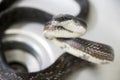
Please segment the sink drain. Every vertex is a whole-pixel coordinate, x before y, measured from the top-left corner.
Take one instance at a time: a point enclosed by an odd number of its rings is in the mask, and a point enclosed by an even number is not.
[[[28,72],[28,70],[26,66],[19,62],[10,62],[8,65],[14,70],[17,72]]]
[[[25,43],[17,42],[5,42],[4,44],[5,58],[6,62],[10,68],[11,68],[16,71],[21,72],[36,72],[41,70],[41,64],[42,66],[40,59],[41,59],[40,56],[35,55],[35,51],[27,45]]]

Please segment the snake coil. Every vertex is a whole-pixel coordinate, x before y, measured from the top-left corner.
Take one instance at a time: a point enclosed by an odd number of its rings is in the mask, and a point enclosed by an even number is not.
[[[66,15],[61,17],[53,18],[52,20],[53,15],[47,13],[33,8],[24,7],[20,7],[12,9],[7,12],[3,13],[5,14],[0,15],[0,80],[64,80],[64,77],[66,77],[66,75],[73,71],[77,68],[79,68],[84,65],[85,65],[89,66],[91,63],[87,61],[91,61],[93,62],[95,60],[91,59],[87,60],[86,57],[87,54],[90,54],[91,57],[94,58],[100,59],[100,61],[106,60],[111,61],[113,60],[113,54],[112,49],[108,46],[101,44],[93,42],[79,38],[75,38],[79,36],[77,35],[82,35],[78,32],[75,31],[77,31],[83,29],[84,29],[83,32],[84,33],[87,27],[80,27],[79,29],[79,25],[81,24],[85,26],[86,26],[86,24],[84,20],[86,20],[89,10],[89,4],[87,0],[76,0],[76,1],[81,7],[81,11],[79,15],[77,17],[79,18],[75,18],[73,16],[67,16],[66,18]],[[4,33],[11,25],[16,24],[20,22],[33,22],[42,23],[44,24],[49,21],[46,25],[45,30],[48,34],[52,29],[54,33],[55,27],[57,27],[56,29],[58,30],[58,26],[61,31],[66,30],[69,32],[73,32],[73,37],[75,33],[77,36],[74,38],[69,37],[61,38],[61,36],[56,38],[54,38],[55,36],[51,35],[44,35],[49,38],[53,38],[51,41],[59,43],[63,42],[69,46],[71,48],[68,50],[69,49],[64,48],[64,45],[60,46],[60,47],[67,50],[65,50],[67,53],[60,56],[56,62],[46,69],[42,71],[31,73],[21,72],[17,72],[8,67],[4,59],[4,46],[2,42],[2,38],[4,37]],[[62,27],[69,23],[69,20],[70,21],[74,22],[75,21],[78,22],[78,26],[78,30],[75,27],[74,32],[68,29],[70,28],[64,28]],[[80,51],[82,51],[85,53],[84,58],[79,55],[77,55],[81,53],[77,53]],[[76,48],[75,53],[73,53],[74,51],[73,52],[69,51],[70,49],[73,49]],[[77,49],[79,49],[78,51],[76,54]],[[58,22],[56,25],[56,21]],[[3,11],[2,8],[1,11]],[[70,27],[72,25],[71,23]],[[65,22],[66,21],[68,21],[68,22]],[[73,21],[73,17],[74,19]],[[82,19],[79,19],[80,18]],[[80,21],[80,24],[79,22]],[[55,24],[52,24],[53,23]],[[78,57],[75,57],[76,56]],[[80,59],[81,58],[83,59]]]

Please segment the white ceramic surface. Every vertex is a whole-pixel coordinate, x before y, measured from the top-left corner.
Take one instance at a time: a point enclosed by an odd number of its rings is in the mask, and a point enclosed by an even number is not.
[[[102,66],[100,66],[99,71],[101,73],[97,78],[97,75],[95,75],[94,71],[92,71],[88,69],[81,72],[79,71],[72,75],[68,80],[120,80],[119,75],[118,75],[120,72],[120,51],[119,53],[120,47],[120,12],[120,0],[89,0],[90,4],[90,10],[88,22],[88,32],[83,36],[82,36],[83,38],[99,42],[107,44],[112,46],[114,50],[115,54],[115,61],[113,64]],[[49,12],[55,15],[60,14],[68,14],[77,15],[80,10],[78,4],[73,1],[75,0],[25,0],[21,2],[16,6],[23,6],[32,7],[44,10]],[[39,27],[39,23],[37,26]]]

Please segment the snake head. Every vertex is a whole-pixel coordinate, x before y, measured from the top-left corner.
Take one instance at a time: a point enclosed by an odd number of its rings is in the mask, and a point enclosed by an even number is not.
[[[50,36],[55,37],[62,37],[67,38],[71,37],[76,38],[74,37],[79,37],[84,34],[85,34],[85,33],[87,30],[87,26],[86,22],[79,18],[75,17],[71,15],[59,15],[54,17],[47,23],[46,23],[45,27],[45,31],[44,32],[45,36],[49,36],[50,38]],[[62,35],[65,34],[67,35]]]

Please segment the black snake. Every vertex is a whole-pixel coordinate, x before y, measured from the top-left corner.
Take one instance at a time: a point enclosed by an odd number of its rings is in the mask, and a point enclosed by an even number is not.
[[[70,15],[65,15],[54,17],[46,12],[41,11],[33,8],[24,7],[20,7],[12,9],[11,9],[0,16],[0,41],[1,39],[0,48],[0,80],[63,80],[66,75],[78,68],[79,68],[84,65],[91,65],[90,62],[96,63],[98,64],[105,63],[113,61],[114,57],[113,50],[109,46],[99,43],[94,42],[87,40],[79,38],[77,38],[86,32],[86,30],[87,26],[85,22],[85,19],[86,21],[89,10],[89,5],[88,0],[76,0],[76,1],[81,7],[81,11],[79,15],[75,17],[74,17]],[[63,49],[66,53],[60,56],[56,62],[46,69],[42,71],[33,73],[17,72],[14,71],[7,66],[4,58],[4,54],[3,49],[4,51],[4,46],[2,42],[2,38],[4,37],[4,31],[10,27],[11,25],[19,23],[20,22],[34,22],[46,24],[44,33],[46,38],[53,42]],[[4,7],[4,8],[0,8],[1,13],[4,10],[9,7],[8,6],[5,8],[4,5],[1,6]],[[66,32],[66,34],[62,34],[62,30],[64,32]],[[15,1],[17,0],[13,0],[13,2]],[[73,26],[75,27],[77,28],[73,28]],[[55,34],[57,35],[52,35]]]

